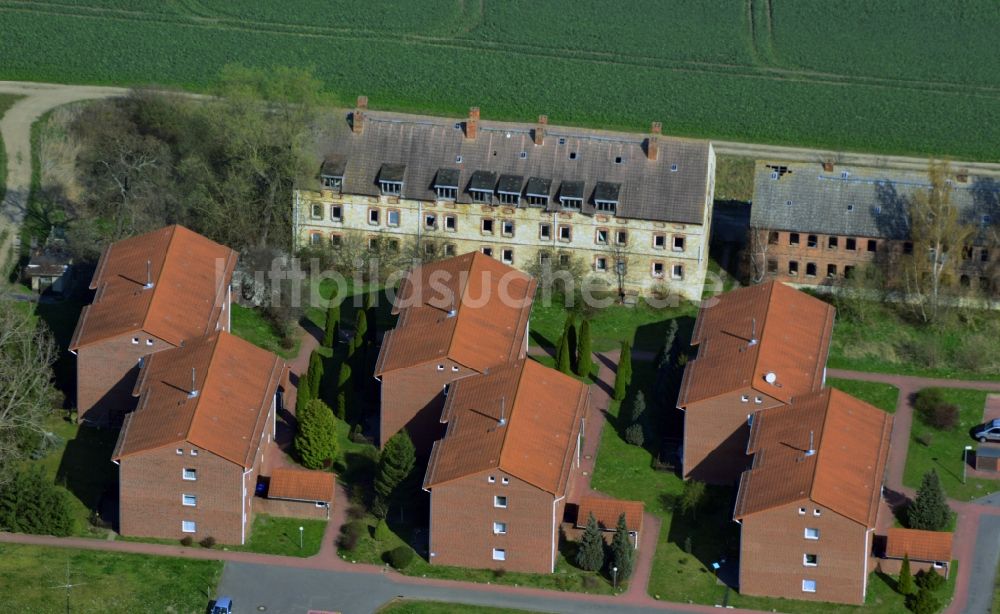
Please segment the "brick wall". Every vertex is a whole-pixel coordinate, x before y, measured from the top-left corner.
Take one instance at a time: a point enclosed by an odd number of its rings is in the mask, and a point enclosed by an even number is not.
[[[77,408],[79,421],[104,425],[120,420],[121,416],[134,409],[137,399],[131,395],[139,372],[139,360],[145,355],[175,347],[170,344],[140,331],[135,331],[79,348],[77,355]]]
[[[747,421],[748,415],[759,410],[780,405],[779,401],[748,388],[688,405],[684,413],[683,458],[683,475],[685,479],[695,479],[714,484],[732,484],[738,480],[742,471],[748,467],[751,459],[745,454],[750,430]],[[689,363],[688,368],[692,368],[695,363]]]
[[[458,379],[477,373],[446,358],[439,361],[385,373],[382,377],[379,440],[381,447],[396,433],[403,429],[407,429],[419,453],[426,454],[435,440],[443,436],[444,428],[440,421],[444,400],[443,389],[445,385]]]
[[[553,495],[499,471],[487,471],[432,487],[430,501],[430,560],[431,564],[537,573],[551,573],[553,552],[558,542],[558,527],[563,515],[565,498],[555,505],[555,521],[553,521]],[[494,496],[507,496],[507,508],[494,507]],[[494,522],[506,522],[506,534],[494,534]],[[493,549],[504,549],[506,560],[500,561],[493,558]],[[495,482],[488,481],[490,476],[495,478]],[[502,484],[505,477],[510,484]]]
[[[805,501],[753,514],[743,519],[741,530],[740,589],[741,594],[807,600],[859,604],[864,602],[866,580],[871,568],[866,569],[870,556],[872,535],[866,527],[813,502]],[[804,538],[806,528],[819,528],[819,539]],[[815,592],[803,591],[803,580],[815,580]],[[806,566],[805,554],[817,555],[816,566]],[[799,514],[799,508],[805,508],[805,514]],[[814,515],[815,510],[821,511],[819,516]]]
[[[184,443],[136,454],[122,458],[119,469],[120,491],[120,533],[125,536],[139,536],[179,539],[189,534],[182,532],[182,521],[188,520],[196,522],[196,531],[190,534],[196,541],[212,535],[219,543],[242,544],[241,526],[243,510],[241,505],[243,470],[240,466],[204,450],[199,450],[197,457],[189,455],[194,446]],[[195,507],[182,506],[182,494],[194,494],[197,498]],[[182,473],[186,467],[197,470],[197,479],[192,481],[183,480]],[[176,448],[181,448],[184,453],[177,455]]]

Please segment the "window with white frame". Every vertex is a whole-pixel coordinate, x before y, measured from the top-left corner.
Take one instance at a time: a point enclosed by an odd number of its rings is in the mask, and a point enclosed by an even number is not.
[[[369,209],[368,220],[369,224],[374,225],[379,225],[379,210],[375,208],[371,208],[373,209]]]
[[[805,566],[814,567],[818,565],[818,555],[814,554],[806,553],[803,556],[803,565]]]
[[[343,177],[331,176],[322,176],[322,184],[324,188],[333,190],[337,190],[341,189],[343,181]]]
[[[682,280],[684,277],[684,270],[683,265],[676,264],[672,266],[672,279],[677,280]]]
[[[615,232],[616,244],[621,245],[626,245],[628,241],[628,232],[623,230],[619,230]]]
[[[483,218],[481,221],[481,230],[482,234],[493,234],[494,230],[494,220],[491,218]]]
[[[183,480],[189,481],[193,481],[197,480],[197,473],[196,469],[190,468],[184,468],[182,471],[182,476]]]
[[[444,226],[446,231],[453,232],[457,230],[457,217],[454,215],[445,215],[445,222]]]
[[[177,448],[176,450],[176,454],[179,455],[183,455],[183,449],[181,448]]]
[[[438,200],[456,200],[457,196],[457,188],[454,187],[438,186],[435,189]]]
[[[311,245],[317,246],[322,244],[323,238],[322,233],[318,232],[312,232],[310,235],[310,241]],[[133,342],[138,343],[137,339]]]
[[[653,249],[665,249],[666,241],[666,235],[662,234],[653,234]]]
[[[595,238],[595,243],[602,245],[606,245],[608,242],[609,234],[609,230],[602,228],[597,228]]]
[[[804,538],[812,540],[818,540],[820,533],[818,528],[805,528],[804,533]]]
[[[197,499],[196,495],[190,494],[182,494],[182,506],[188,506],[193,507],[197,505]]]
[[[495,483],[496,481],[496,477],[491,475],[492,476],[488,476],[488,483]]]
[[[198,450],[194,449],[191,449],[190,451],[190,455],[193,456],[197,456],[198,454]]]
[[[497,535],[505,535],[507,532],[507,524],[504,522],[493,522],[493,533]]]
[[[806,508],[804,507],[799,507],[798,510],[798,514],[800,515],[804,515],[806,512]]]
[[[813,510],[813,515],[817,517],[821,516],[822,511],[818,508],[817,508]]]
[[[399,196],[401,192],[402,182],[390,181],[385,181],[383,180],[379,182],[381,193],[388,196]]]
[[[194,521],[184,520],[182,522],[182,532],[187,533],[196,533],[196,524]]]
[[[311,217],[314,219],[323,219],[323,204],[313,204],[311,208]]]
[[[514,263],[514,256],[513,249],[507,248],[502,250],[501,255],[501,259],[504,263],[509,265]]]
[[[802,592],[815,593],[816,591],[816,581],[809,579],[804,579],[802,582]]]
[[[594,265],[595,271],[602,272],[607,272],[607,258],[602,256],[597,256],[594,261]]]
[[[424,227],[429,230],[435,229],[437,225],[437,218],[436,214],[426,214],[424,218]]]
[[[685,247],[685,237],[683,236],[675,235],[673,238],[673,243],[672,250],[678,252],[683,252]]]
[[[492,559],[495,561],[506,561],[506,553],[505,549],[494,548],[492,551]]]
[[[491,247],[481,247],[481,252],[485,255],[489,257],[493,257],[493,248]]]
[[[567,225],[559,225],[559,237],[560,241],[565,241],[567,242],[572,240],[572,231],[571,226]]]
[[[494,507],[501,508],[507,508],[508,504],[507,496],[501,496],[497,495],[499,496],[494,496]]]
[[[657,261],[652,262],[652,277],[663,277],[664,273],[664,263]]]
[[[551,224],[547,223],[539,223],[539,238],[545,240],[551,239]]]
[[[508,485],[510,482],[509,478],[507,477],[502,477],[501,479],[501,483],[504,485]]]
[[[503,236],[509,237],[513,237],[515,233],[515,224],[513,220],[502,220],[501,225],[501,231]]]
[[[387,213],[387,222],[388,226],[397,227],[400,225],[400,210],[390,209]]]
[[[139,339],[138,337],[134,337],[131,339],[131,343],[135,345],[138,345],[139,343]]]

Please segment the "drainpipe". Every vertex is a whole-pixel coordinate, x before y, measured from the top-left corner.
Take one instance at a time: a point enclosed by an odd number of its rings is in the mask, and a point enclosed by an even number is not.
[[[247,511],[246,483],[248,474],[252,471],[252,467],[243,472],[242,487],[243,494],[242,497],[242,513],[241,536],[241,545],[245,544],[246,533]]]
[[[556,553],[558,542],[558,537],[556,529],[556,509],[558,502],[564,499],[566,495],[553,499],[552,525],[551,530],[551,537],[552,541],[551,550],[550,573],[554,572]]]

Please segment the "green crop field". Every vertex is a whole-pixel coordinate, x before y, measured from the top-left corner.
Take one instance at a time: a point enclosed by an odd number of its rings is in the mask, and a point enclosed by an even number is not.
[[[1000,160],[1000,54],[996,53],[995,33],[1000,25],[1000,4],[993,0],[969,0],[958,3],[852,0],[633,0],[619,4],[596,0],[420,0],[304,0],[294,3],[204,0],[143,1],[111,0],[0,0],[0,78],[114,84],[163,84],[206,90],[224,64],[309,66],[324,83],[333,102],[348,103],[358,94],[367,94],[375,108],[459,114],[478,104],[486,118],[527,120],[546,112],[553,122],[641,130],[659,119],[671,134],[851,150],[935,155],[984,160]]]

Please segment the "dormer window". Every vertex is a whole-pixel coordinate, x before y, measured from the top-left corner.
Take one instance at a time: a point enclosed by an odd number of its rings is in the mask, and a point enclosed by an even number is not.
[[[563,209],[579,211],[582,207],[583,201],[584,183],[581,181],[563,181],[560,187],[560,203]]]
[[[596,210],[600,212],[615,213],[619,200],[620,184],[605,182],[597,182],[594,192],[594,201]]]
[[[457,199],[460,172],[456,169],[446,168],[440,168],[435,179],[434,189],[438,200],[448,200],[453,201]]]
[[[404,180],[405,169],[405,165],[401,164],[383,164],[380,170],[378,182],[382,194],[389,196],[400,196]]]
[[[521,190],[523,183],[523,177],[518,175],[500,175],[497,191],[501,205],[502,204],[518,206],[520,199]]]
[[[332,154],[327,156],[324,160],[320,170],[320,179],[322,187],[325,189],[338,191],[342,189],[346,165],[346,159],[343,155],[337,154]]]
[[[497,184],[497,174],[492,172],[479,170],[474,172],[470,181],[468,189],[470,195],[473,202],[483,204],[492,204],[494,191]]]
[[[530,177],[525,188],[525,192],[529,206],[546,207],[548,204],[551,185],[551,179],[536,177]]]

